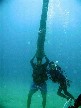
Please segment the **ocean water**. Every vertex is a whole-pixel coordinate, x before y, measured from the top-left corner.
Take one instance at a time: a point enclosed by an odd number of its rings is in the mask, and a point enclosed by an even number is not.
[[[30,64],[30,60],[34,55],[36,51],[37,43],[38,32],[40,24],[40,20],[42,11],[42,0],[11,0],[0,0],[0,108],[26,108],[27,101],[27,97],[32,81],[32,68]],[[58,63],[63,69],[67,75],[68,79],[72,81],[70,88],[68,88],[68,91],[73,94],[76,99],[81,92],[81,11],[80,13],[81,7],[81,1],[79,0],[50,0],[49,3],[48,13],[47,20],[47,27],[45,45],[45,52],[47,56],[50,60],[57,61],[58,61]],[[57,94],[58,87],[59,85],[48,80],[47,83],[47,87],[48,91],[47,96],[47,101],[46,108],[63,108],[64,104],[66,101],[66,99],[59,97]],[[31,108],[41,108],[42,106],[42,99],[40,91],[39,91],[33,95],[32,99]]]

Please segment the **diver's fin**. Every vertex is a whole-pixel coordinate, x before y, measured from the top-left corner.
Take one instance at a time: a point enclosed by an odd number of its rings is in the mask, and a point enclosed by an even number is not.
[[[63,107],[64,108],[68,108],[71,104],[72,99],[71,98],[67,101],[66,101]]]

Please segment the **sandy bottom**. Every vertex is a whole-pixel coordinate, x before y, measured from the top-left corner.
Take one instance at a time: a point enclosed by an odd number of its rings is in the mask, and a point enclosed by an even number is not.
[[[26,105],[27,101],[27,97],[30,87],[31,86],[27,84],[27,85],[16,83],[9,83],[11,82],[4,84],[4,86],[0,86],[0,108],[27,108]],[[66,99],[60,97],[56,94],[57,88],[55,88],[55,89],[50,86],[49,88],[48,86],[47,101],[46,108],[63,108],[64,104],[66,101]],[[40,91],[38,91],[33,95],[32,99],[31,108],[42,108],[42,97]]]

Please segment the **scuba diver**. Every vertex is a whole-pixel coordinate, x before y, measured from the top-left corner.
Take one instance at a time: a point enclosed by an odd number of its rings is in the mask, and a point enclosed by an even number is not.
[[[79,108],[80,105],[81,107],[81,93],[76,100],[75,98],[74,106],[70,106],[67,108]]]
[[[28,94],[27,107],[28,108],[30,108],[31,100],[32,96],[36,91],[40,90],[42,95],[43,101],[42,103],[43,107],[44,108],[45,108],[46,104],[46,99],[47,91],[47,87],[46,82],[48,78],[47,75],[46,71],[47,73],[47,67],[49,63],[49,59],[45,56],[47,55],[44,56],[46,61],[43,65],[42,62],[43,61],[39,58],[37,58],[37,63],[38,64],[34,63],[34,60],[35,56],[32,58],[30,62],[33,69],[33,74],[32,75],[33,79],[33,83],[30,90]]]
[[[59,66],[52,61],[52,62],[49,63],[49,73],[50,77],[49,78],[55,83],[59,83],[60,84],[59,88],[57,92],[58,95],[62,97],[67,99],[67,100],[71,98],[72,99],[74,100],[74,98],[67,90],[67,86],[70,86],[69,81],[63,74],[63,72],[60,66]],[[64,93],[62,93],[63,90]]]

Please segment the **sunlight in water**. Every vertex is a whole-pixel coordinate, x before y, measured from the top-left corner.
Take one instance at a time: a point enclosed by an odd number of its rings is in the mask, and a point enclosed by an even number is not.
[[[59,0],[50,0],[48,11],[48,13],[49,25],[51,25],[53,23],[54,19],[55,19],[56,22],[56,19],[55,18],[60,17],[59,18],[59,20],[58,25],[60,23],[63,27],[64,28],[64,32],[66,35],[66,30],[69,24],[70,13],[68,9],[66,8],[68,7],[64,7],[64,4]]]
[[[70,13],[67,9],[66,7],[66,9],[64,8],[63,7],[60,1],[61,0],[58,0],[58,3],[57,8],[59,12],[59,13],[62,23],[64,30],[65,35],[66,34],[66,30],[69,24],[69,20],[70,16],[69,18],[70,14]]]
[[[54,1],[55,0],[50,0],[48,10],[48,18],[50,22],[51,23],[53,19],[55,13],[54,8],[55,10]]]

